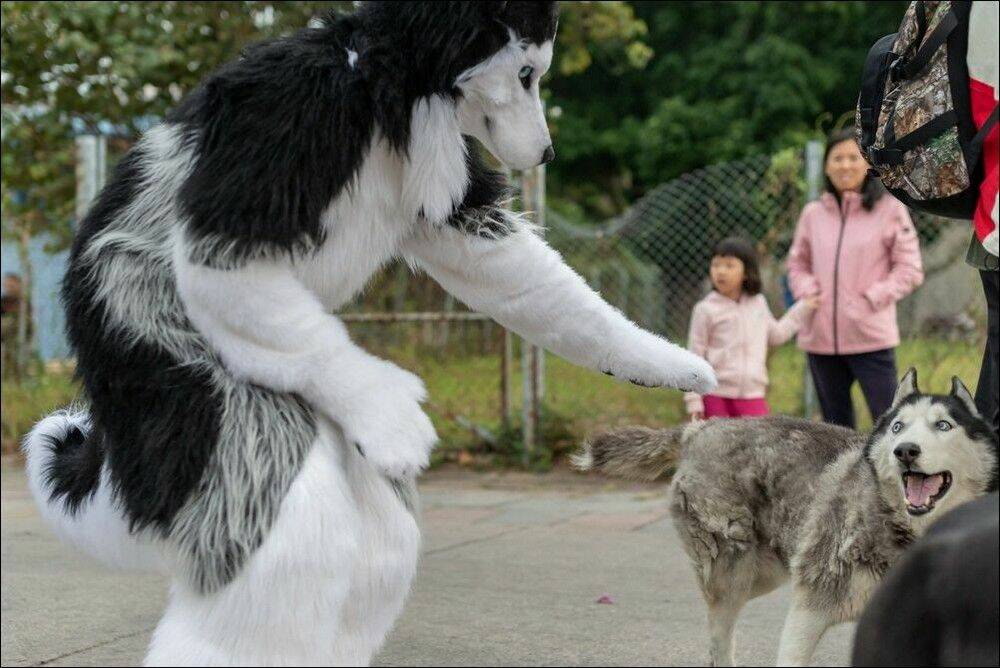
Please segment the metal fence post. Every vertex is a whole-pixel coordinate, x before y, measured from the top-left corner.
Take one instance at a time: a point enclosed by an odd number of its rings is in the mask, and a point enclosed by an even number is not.
[[[819,197],[822,189],[823,177],[823,160],[824,144],[818,140],[809,140],[805,148],[805,174],[807,187],[806,200],[811,201]],[[815,388],[808,365],[807,363],[803,373],[803,396],[804,416],[809,419],[816,413],[818,401]]]
[[[503,328],[502,333],[501,382],[501,421],[505,429],[510,428],[512,413],[512,377],[514,336],[509,329]]]
[[[105,184],[106,176],[106,164],[107,146],[106,137],[99,135],[80,135],[75,138],[77,156],[76,167],[76,195],[75,210],[77,222],[81,220],[86,214],[91,204]]]
[[[531,454],[534,452],[542,403],[545,394],[544,367],[545,354],[543,349],[525,342],[521,350],[524,395],[522,406],[524,457],[525,466],[530,463]],[[521,190],[522,210],[531,214],[536,225],[543,229],[545,222],[545,168],[543,164],[521,173]]]
[[[522,339],[521,352],[522,386],[522,436],[523,448],[522,461],[525,466],[530,464],[531,457],[535,449],[535,443],[537,419],[537,404],[534,391],[535,387],[533,368],[532,346],[526,341]]]

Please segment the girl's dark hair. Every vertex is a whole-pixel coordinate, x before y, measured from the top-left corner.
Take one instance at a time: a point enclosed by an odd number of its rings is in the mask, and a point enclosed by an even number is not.
[[[866,210],[871,210],[877,202],[886,192],[879,178],[867,173],[860,190],[862,205]],[[828,157],[833,147],[844,141],[856,141],[854,126],[849,126],[833,131],[828,135],[823,159],[824,169]],[[824,174],[825,190],[833,195],[839,202],[840,195],[828,177]]]
[[[713,250],[713,257],[735,257],[743,262],[744,270],[744,279],[742,285],[743,291],[751,296],[759,294],[763,285],[760,276],[758,256],[756,251],[751,243],[741,237],[727,237],[716,244]]]

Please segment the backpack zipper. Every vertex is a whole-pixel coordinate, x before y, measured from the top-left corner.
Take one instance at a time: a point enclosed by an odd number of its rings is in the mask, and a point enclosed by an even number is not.
[[[840,211],[840,228],[836,250],[835,257],[833,289],[833,332],[834,354],[839,356],[838,315],[839,273],[839,261],[846,222],[846,215],[843,207],[838,203],[838,208]]]

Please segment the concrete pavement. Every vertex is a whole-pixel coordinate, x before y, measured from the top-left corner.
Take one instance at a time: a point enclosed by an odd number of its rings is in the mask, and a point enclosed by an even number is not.
[[[411,598],[375,665],[706,665],[707,659],[704,608],[685,557],[666,515],[663,486],[633,486],[563,473],[536,476],[525,474],[477,474],[458,469],[429,473],[421,483],[425,547]],[[20,469],[4,466],[2,480],[2,665],[119,666],[139,664],[163,604],[166,585],[161,578],[107,571],[60,543],[38,517]],[[748,604],[737,628],[737,662],[744,665],[772,665],[789,593],[784,589]],[[847,665],[852,630],[849,625],[831,630],[821,643],[815,665]],[[615,604],[596,604],[602,594],[611,594]]]

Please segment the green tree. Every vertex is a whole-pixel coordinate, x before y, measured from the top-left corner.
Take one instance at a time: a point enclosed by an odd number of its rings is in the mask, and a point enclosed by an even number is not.
[[[550,83],[550,106],[558,110],[556,146],[558,158],[550,167],[549,195],[579,203],[594,217],[614,215],[653,186],[701,166],[760,153],[771,153],[800,142],[851,109],[856,98],[862,64],[872,42],[897,28],[907,3],[903,2],[635,2],[635,17],[644,23],[643,40],[653,54],[644,68],[624,67],[620,52],[596,51],[591,68],[571,78],[555,73]]]
[[[19,237],[25,228],[33,235],[44,230],[63,243],[68,237],[67,221],[73,208],[74,177],[73,132],[107,133],[109,129],[131,138],[153,118],[160,117],[210,71],[236,55],[245,44],[304,26],[319,9],[342,3],[216,2],[6,2],[2,3],[2,62],[4,234]]]
[[[71,234],[67,223],[73,208],[74,179],[73,132],[107,132],[109,127],[131,139],[153,120],[162,116],[209,72],[237,55],[246,44],[301,28],[320,11],[331,8],[350,9],[351,2],[242,2],[3,2],[2,7],[2,36],[3,172],[4,235],[15,238],[49,231],[57,245],[64,245]],[[650,53],[641,40],[646,28],[626,2],[564,2],[556,69],[562,78],[580,75],[595,59],[618,60],[631,68],[645,65]]]

